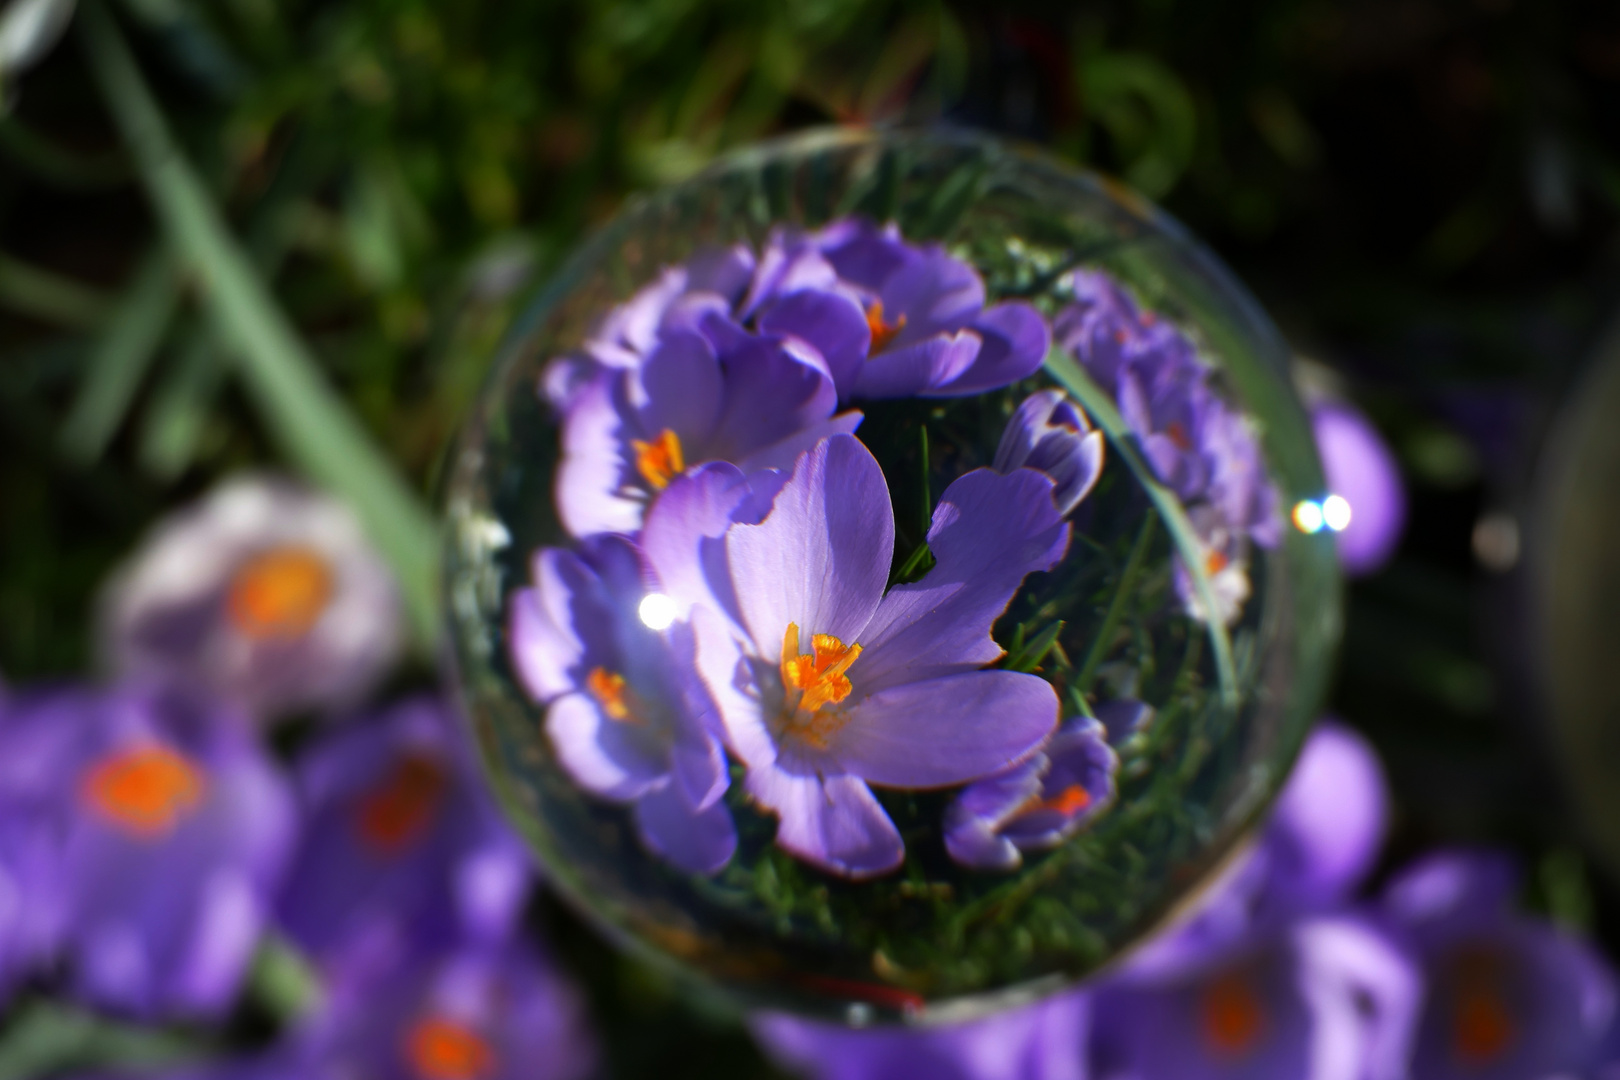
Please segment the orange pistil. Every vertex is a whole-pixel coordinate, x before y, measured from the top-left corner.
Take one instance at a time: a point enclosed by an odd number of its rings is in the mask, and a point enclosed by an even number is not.
[[[869,355],[875,355],[883,351],[907,324],[907,316],[903,313],[892,323],[885,323],[882,300],[873,302],[866,310],[866,317],[871,339]]]
[[[1218,1056],[1230,1058],[1239,1057],[1251,1052],[1261,1037],[1265,1024],[1265,1016],[1262,1004],[1248,980],[1238,973],[1228,973],[1216,979],[1204,990],[1200,1003],[1200,1016],[1202,1033],[1206,1042]]]
[[[289,640],[301,637],[311,629],[329,605],[334,589],[333,573],[322,554],[306,547],[290,545],[266,550],[249,559],[234,573],[227,591],[226,610],[231,623],[248,638]]]
[[[443,798],[447,779],[441,762],[421,754],[408,754],[401,758],[377,785],[363,797],[359,805],[356,822],[361,838],[371,848],[382,855],[393,855],[408,845],[425,831],[436,815]]]
[[[480,1080],[493,1072],[496,1065],[495,1053],[487,1041],[466,1024],[440,1016],[428,1016],[415,1023],[406,1034],[405,1049],[407,1059],[421,1080]]]
[[[631,440],[632,448],[635,454],[637,470],[646,484],[655,491],[660,491],[667,487],[671,480],[685,470],[683,449],[679,438],[673,430],[664,428],[653,441]]]
[[[1218,550],[1212,550],[1206,555],[1205,566],[1206,575],[1213,577],[1226,568],[1230,563],[1229,557],[1224,553]]]
[[[1166,434],[1176,448],[1184,452],[1188,451],[1191,447],[1191,442],[1184,424],[1179,421],[1172,421],[1165,427]]]
[[[797,623],[790,623],[785,631],[780,667],[784,690],[789,693],[788,710],[790,728],[813,745],[823,749],[839,725],[827,707],[842,702],[853,690],[846,673],[864,649],[858,642],[846,645],[835,636],[820,634],[811,636],[812,654],[800,655],[800,632]],[[798,692],[797,701],[791,696],[794,691]]]
[[[1464,948],[1457,957],[1454,968],[1457,990],[1451,1013],[1453,1050],[1458,1060],[1469,1066],[1482,1066],[1499,1059],[1517,1036],[1517,1026],[1511,1011],[1501,992],[1503,975],[1500,958],[1488,951],[1478,948]]]
[[[642,719],[636,706],[634,694],[627,686],[624,676],[601,667],[595,667],[586,676],[586,690],[610,719],[623,722],[640,723]]]
[[[1083,786],[1076,784],[1066,787],[1055,796],[1041,801],[1042,808],[1056,811],[1066,816],[1074,815],[1084,810],[1091,802],[1091,795]]]
[[[194,810],[202,801],[206,778],[198,765],[177,751],[165,746],[147,745],[110,754],[88,769],[80,790],[88,805],[112,825],[141,840],[157,840],[168,834],[183,816]]]

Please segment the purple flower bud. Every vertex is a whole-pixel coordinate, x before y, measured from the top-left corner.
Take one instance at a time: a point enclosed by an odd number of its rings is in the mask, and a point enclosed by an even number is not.
[[[1029,467],[1045,473],[1054,482],[1054,497],[1060,514],[1066,516],[1088,495],[1103,470],[1104,440],[1101,431],[1094,431],[1080,409],[1060,390],[1047,389],[1028,396],[1008,422],[994,458],[993,469],[1004,474],[1020,467]]]

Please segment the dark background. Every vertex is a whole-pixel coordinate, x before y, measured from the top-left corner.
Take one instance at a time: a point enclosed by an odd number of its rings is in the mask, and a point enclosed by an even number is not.
[[[342,2],[131,0],[114,7],[168,116],[278,298],[365,426],[427,495],[443,449],[520,297],[629,192],[688,174],[728,147],[805,125],[953,121],[1015,135],[1122,178],[1175,214],[1248,282],[1300,353],[1324,364],[1384,430],[1407,472],[1412,512],[1404,544],[1387,570],[1353,585],[1334,711],[1372,736],[1391,772],[1398,807],[1386,866],[1444,842],[1502,843],[1524,855],[1529,905],[1616,946],[1620,901],[1585,849],[1544,746],[1541,700],[1525,643],[1533,597],[1516,567],[1481,565],[1472,540],[1481,516],[1498,512],[1528,529],[1539,449],[1615,304],[1620,264],[1620,6],[1523,0],[1223,3],[953,5],[819,0],[788,6],[750,0]],[[234,382],[229,351],[184,289],[101,447],[74,435],[70,419],[87,383],[87,359],[158,232],[72,31],[46,62],[7,89],[10,111],[0,123],[0,666],[8,682],[77,676],[90,668],[89,613],[98,581],[155,518],[231,471],[277,460],[252,402]],[[621,1075],[707,1076],[765,1068],[735,1029],[691,1015],[660,976],[616,956],[547,899],[536,908],[557,950],[589,988],[604,1041]]]

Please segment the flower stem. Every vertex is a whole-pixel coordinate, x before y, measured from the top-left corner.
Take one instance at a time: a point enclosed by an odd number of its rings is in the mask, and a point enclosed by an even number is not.
[[[1085,660],[1074,682],[1075,686],[1082,695],[1089,690],[1097,669],[1109,650],[1111,642],[1133,593],[1136,579],[1143,566],[1154,535],[1158,517],[1156,512],[1151,511],[1145,516],[1125,565],[1120,575],[1107,611],[1089,649]]]

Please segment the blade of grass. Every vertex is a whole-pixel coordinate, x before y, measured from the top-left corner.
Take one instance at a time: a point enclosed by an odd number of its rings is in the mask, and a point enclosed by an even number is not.
[[[21,314],[74,329],[92,329],[105,318],[111,306],[110,299],[98,290],[67,277],[31,265],[0,253],[0,304]]]
[[[154,392],[142,418],[138,446],[138,459],[143,470],[159,481],[170,482],[182,474],[193,461],[214,401],[221,387],[225,363],[210,335],[200,327],[189,335]]]
[[[123,420],[178,305],[180,284],[174,260],[166,245],[160,244],[144,261],[96,340],[77,395],[62,429],[60,443],[63,453],[78,464],[87,464],[98,459]]]
[[[1048,353],[1044,366],[1077,400],[1104,433],[1113,449],[1126,463],[1158,511],[1191,580],[1203,611],[1212,615],[1219,611],[1195,531],[1178,497],[1158,481],[1137,448],[1135,440],[1108,394],[1063,349],[1055,348]],[[1235,708],[1239,701],[1238,684],[1230,637],[1223,623],[1216,617],[1205,621],[1224,705]]]
[[[431,514],[377,447],[333,388],[231,233],[211,195],[174,140],[115,22],[100,3],[85,3],[79,24],[93,73],[135,161],[143,185],[179,257],[187,267],[226,339],[244,384],[281,452],[309,477],[350,502],[399,576],[419,638],[429,644],[438,631],[438,530]]]

